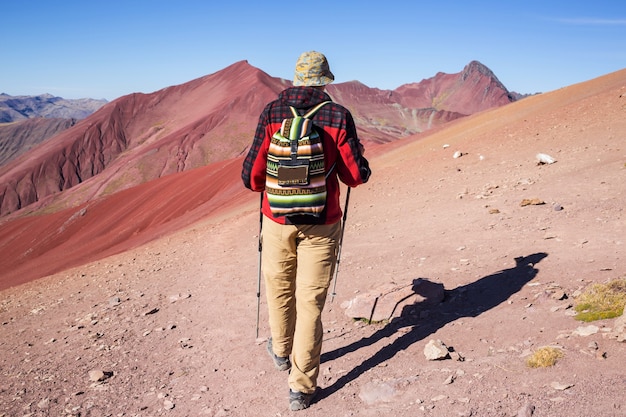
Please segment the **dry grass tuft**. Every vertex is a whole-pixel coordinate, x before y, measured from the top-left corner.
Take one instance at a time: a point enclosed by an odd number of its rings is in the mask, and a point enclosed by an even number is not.
[[[586,322],[617,317],[622,315],[626,301],[626,278],[621,278],[605,284],[594,284],[589,287],[576,299],[577,303],[574,307],[577,314],[575,318]]]
[[[534,368],[540,368],[553,366],[559,358],[563,357],[563,353],[560,349],[552,347],[542,347],[536,351],[528,358],[526,362],[529,367]]]

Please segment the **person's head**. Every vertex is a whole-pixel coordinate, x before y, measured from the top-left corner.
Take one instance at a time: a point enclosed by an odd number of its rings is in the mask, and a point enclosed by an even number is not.
[[[293,84],[295,86],[305,86],[322,87],[333,82],[334,80],[334,76],[330,70],[328,62],[325,56],[321,53],[314,51],[309,51],[301,54],[296,63]]]

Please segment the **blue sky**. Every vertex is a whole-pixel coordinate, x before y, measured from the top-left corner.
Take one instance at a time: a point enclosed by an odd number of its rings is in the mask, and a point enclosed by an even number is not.
[[[326,53],[337,82],[357,80],[371,87],[390,89],[432,77],[438,72],[457,73],[472,60],[478,60],[491,69],[509,90],[524,93],[547,92],[626,68],[626,2],[615,0],[577,1],[422,1],[417,0],[374,2],[345,0],[307,2],[271,1],[111,0],[107,1],[36,0],[27,2],[3,1],[0,7],[0,92],[12,95],[36,95],[46,93],[67,98],[103,98],[110,100],[135,92],[148,93],[216,72],[242,59],[273,76],[291,79],[295,62],[301,51],[314,50]]]

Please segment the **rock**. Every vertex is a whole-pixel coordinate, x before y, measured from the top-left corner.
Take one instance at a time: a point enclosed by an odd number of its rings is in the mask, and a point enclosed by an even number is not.
[[[88,372],[89,378],[89,380],[93,382],[101,382],[111,377],[114,373],[100,370],[92,370]]]
[[[100,370],[91,370],[93,371],[89,371],[89,380],[93,382],[97,382],[105,379],[104,372]]]
[[[143,313],[143,316],[147,316],[150,315],[155,314],[160,310],[157,308],[152,308],[152,309],[147,311]]]
[[[535,408],[536,407],[529,403],[525,403],[518,411],[516,415],[516,417],[530,417],[533,415]]]
[[[542,205],[546,203],[542,200],[537,198],[532,198],[534,199],[523,199],[520,204],[522,207],[530,205]]]
[[[431,339],[424,347],[424,354],[427,360],[441,360],[450,358],[450,353],[446,345],[440,340]]]
[[[582,326],[577,328],[573,333],[574,335],[583,336],[589,336],[598,333],[599,329],[597,326],[593,325],[589,325],[589,326],[582,327]]]
[[[463,152],[457,151],[453,154],[453,158],[457,159],[458,158],[459,158],[465,154],[461,153]]]
[[[551,156],[544,153],[538,153],[536,156],[539,165],[548,164],[552,164],[556,162],[556,160],[552,157]]]
[[[191,297],[191,294],[189,293],[183,293],[181,294],[177,294],[169,296],[169,301],[170,303],[174,303],[180,300],[186,299]]]
[[[45,409],[49,407],[49,402],[50,402],[48,398],[45,398],[43,399],[37,403],[37,407],[41,409]]]
[[[112,307],[119,306],[117,305],[121,304],[121,299],[118,297],[111,297],[108,302],[109,306]]]
[[[554,389],[556,390],[563,391],[570,388],[574,386],[574,384],[569,384],[556,382],[552,382],[550,386]]]
[[[560,301],[567,299],[568,299],[568,297],[566,293],[562,290],[558,289],[552,294],[552,298],[555,300]]]
[[[341,307],[345,309],[345,314],[350,317],[356,319],[365,319],[374,322],[389,320],[407,313],[406,308],[418,304],[435,304],[441,302],[444,297],[444,289],[443,284],[432,282],[421,278],[413,281],[412,285],[399,286],[394,283],[387,283],[382,285],[371,291],[358,295],[352,299],[342,303]]]

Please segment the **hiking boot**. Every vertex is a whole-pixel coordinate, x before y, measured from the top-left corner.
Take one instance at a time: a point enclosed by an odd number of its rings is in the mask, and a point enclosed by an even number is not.
[[[270,337],[267,342],[267,350],[269,354],[273,361],[276,368],[281,371],[288,371],[291,367],[291,363],[289,357],[280,357],[275,354],[273,350],[272,343],[272,338]]]
[[[296,411],[303,410],[309,407],[312,401],[316,395],[318,391],[317,387],[313,393],[309,394],[302,393],[297,391],[290,390],[289,395],[289,399],[290,407],[291,411]]]

